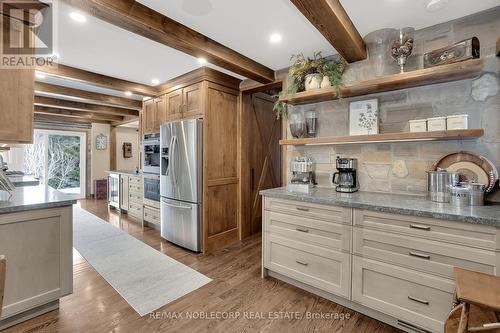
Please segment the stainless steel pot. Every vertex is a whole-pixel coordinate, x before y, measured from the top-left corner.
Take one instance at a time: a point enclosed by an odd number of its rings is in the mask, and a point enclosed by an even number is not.
[[[471,192],[470,195],[470,204],[473,206],[484,206],[486,185],[485,184],[477,183],[470,183]]]
[[[455,185],[459,183],[459,173],[455,172],[448,172],[445,170],[440,170],[436,171],[427,171],[427,189],[428,197],[431,201],[440,202],[450,202],[450,185]]]
[[[451,185],[450,188],[450,201],[453,206],[462,207],[470,206],[471,204],[471,187],[466,183],[460,183],[462,184],[455,185]]]

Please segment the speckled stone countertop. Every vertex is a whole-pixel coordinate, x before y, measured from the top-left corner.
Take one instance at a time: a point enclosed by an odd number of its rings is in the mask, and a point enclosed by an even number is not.
[[[110,171],[106,171],[106,173],[115,174],[120,174],[136,176],[141,176],[143,175],[142,172],[137,173],[135,170],[108,170]]]
[[[284,187],[280,188],[265,190],[259,193],[263,196],[321,204],[364,209],[383,212],[424,217],[457,221],[478,224],[492,225],[500,228],[500,204],[470,207],[455,207],[447,203],[437,203],[427,200],[423,197],[365,192],[358,192],[350,194],[338,193],[333,189],[317,188],[313,188],[307,193],[290,191]]]
[[[0,214],[1,214],[49,208],[66,206],[76,204],[76,197],[75,195],[63,193],[44,185],[37,186],[33,186],[17,187],[12,193],[12,195],[9,200],[9,193],[0,190]]]

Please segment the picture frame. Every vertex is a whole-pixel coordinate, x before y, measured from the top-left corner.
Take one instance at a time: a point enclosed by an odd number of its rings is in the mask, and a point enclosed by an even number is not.
[[[97,135],[95,139],[95,144],[96,150],[106,150],[107,148],[107,136],[101,133],[102,134]]]
[[[124,142],[122,146],[123,154],[123,158],[131,158],[133,157],[132,148],[132,143],[128,142]]]
[[[370,99],[368,100],[364,100],[352,102],[349,105],[349,135],[366,135],[379,134],[379,106],[378,99]]]

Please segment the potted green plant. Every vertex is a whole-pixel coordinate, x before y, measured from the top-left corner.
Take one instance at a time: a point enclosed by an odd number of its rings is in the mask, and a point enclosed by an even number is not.
[[[342,83],[342,76],[347,64],[345,60],[341,57],[336,60],[327,59],[322,56],[321,52],[315,52],[312,58],[305,57],[303,54],[292,55],[291,59],[292,63],[288,72],[289,83],[286,90],[282,91],[277,97],[279,97],[275,104],[274,109],[278,118],[288,115],[288,105],[280,101],[279,98],[285,95],[292,94],[306,90],[322,88],[329,86],[339,87]],[[339,96],[339,89],[335,89],[335,95]]]

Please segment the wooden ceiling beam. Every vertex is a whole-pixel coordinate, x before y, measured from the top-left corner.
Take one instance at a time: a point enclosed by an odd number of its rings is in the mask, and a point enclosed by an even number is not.
[[[56,121],[61,122],[80,123],[84,124],[99,123],[110,124],[110,122],[109,121],[101,120],[93,120],[85,118],[70,118],[66,116],[55,115],[49,114],[45,114],[35,113],[34,116],[34,120],[37,121]]]
[[[158,89],[155,87],[116,78],[68,66],[60,64],[56,66],[37,66],[36,70],[44,73],[47,75],[89,84],[101,87],[118,91],[129,91],[135,94],[144,96],[155,97],[158,93]]]
[[[64,0],[70,5],[87,12],[96,17],[119,27],[198,58],[203,57],[210,63],[221,67],[233,72],[262,83],[274,82],[275,74],[273,70],[223,45],[198,32],[151,9],[134,0]]]
[[[71,110],[55,108],[39,106],[35,105],[34,110],[34,114],[48,114],[61,116],[73,118],[79,118],[86,119],[107,121],[114,122],[122,121],[125,117],[106,114],[101,114],[92,112]]]
[[[40,96],[35,96],[34,104],[39,106],[43,106],[71,110],[90,111],[96,113],[123,116],[134,116],[138,117],[139,113],[137,110],[133,110],[114,107],[108,106],[85,103],[66,100],[48,97]]]
[[[77,98],[82,100],[82,102],[88,101],[91,102],[124,108],[138,110],[142,110],[142,101],[109,95],[101,94],[78,89],[70,88],[62,86],[50,84],[42,82],[35,82],[35,93],[39,93],[48,94],[55,97],[61,96]]]
[[[352,22],[339,0],[290,0],[297,8],[322,34],[346,61],[353,62],[366,59],[367,55],[366,46],[361,36]]]

